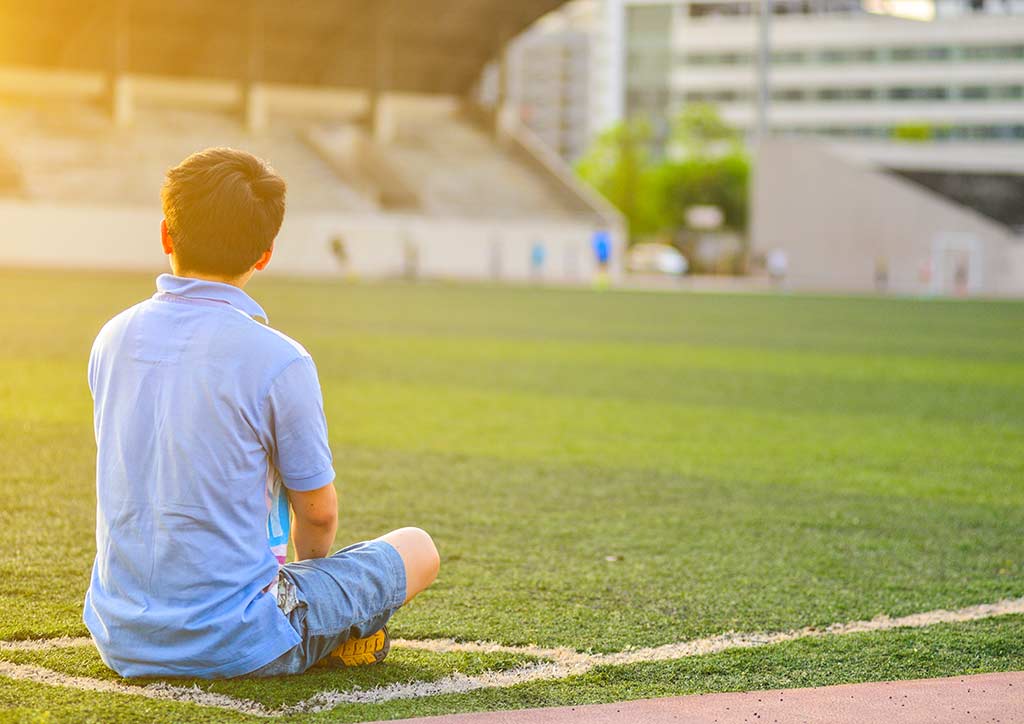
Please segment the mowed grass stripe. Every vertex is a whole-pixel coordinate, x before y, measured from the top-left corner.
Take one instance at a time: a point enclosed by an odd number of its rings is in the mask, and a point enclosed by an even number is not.
[[[953,504],[937,493],[910,496],[899,485],[877,493],[808,484],[775,485],[695,480],[649,470],[620,470],[574,465],[526,465],[458,455],[409,454],[338,446],[336,450],[343,465],[341,543],[378,534],[381,529],[417,521],[434,531],[444,551],[445,573],[437,588],[395,619],[398,635],[420,637],[454,636],[611,649],[632,645],[653,645],[724,630],[781,628],[868,616],[884,610],[902,613],[1020,594],[1019,528],[1014,525],[1015,508],[987,495]],[[66,458],[67,436],[59,433],[53,440],[39,439],[45,456],[13,458],[14,470],[43,467],[46,476],[27,473],[0,490],[17,555],[1,561],[5,637],[81,633],[80,606],[92,558],[91,455],[83,450],[75,465],[85,496],[75,496]],[[67,539],[60,556],[52,555],[53,528],[36,524],[56,511],[62,523],[56,534]],[[459,503],[468,496],[481,500],[469,509]]]
[[[524,341],[615,341],[633,345],[663,342],[804,352],[847,352],[857,355],[900,354],[961,360],[1017,362],[1024,345],[1018,334],[1024,311],[1019,302],[980,302],[859,298],[676,294],[640,295],[625,293],[601,295],[583,291],[436,285],[348,285],[330,281],[257,278],[249,290],[270,312],[273,325],[308,339],[322,336],[325,329],[348,335],[389,333],[410,337],[427,335],[439,340],[486,335]],[[152,275],[0,270],[4,291],[0,303],[9,337],[34,355],[61,356],[71,345],[87,350],[96,326],[123,308],[153,294]],[[37,323],[41,315],[73,322],[63,336],[56,338]]]
[[[330,335],[311,333],[306,344],[319,350],[318,359],[330,366],[353,368],[357,374],[404,374],[422,371],[437,372],[456,364],[482,369],[497,368],[503,373],[517,371],[525,373],[539,366],[545,376],[550,370],[582,369],[575,381],[585,383],[595,370],[605,375],[618,373],[681,374],[713,371],[757,377],[768,371],[780,379],[812,375],[834,380],[865,383],[890,382],[909,382],[1012,387],[1024,380],[1024,371],[1018,363],[1000,359],[977,359],[967,366],[962,359],[927,354],[911,355],[878,351],[870,353],[823,349],[803,350],[739,346],[713,346],[682,340],[650,342],[518,339],[486,335],[437,337],[381,331],[376,333],[356,332]],[[419,363],[414,369],[401,364],[402,357],[415,357]],[[619,391],[612,387],[607,393],[615,394]]]
[[[602,340],[637,345],[676,341],[696,345],[808,351],[849,351],[854,353],[928,355],[959,359],[1017,360],[1022,341],[1013,334],[1021,323],[1022,309],[1018,302],[978,302],[766,295],[668,294],[594,294],[586,291],[434,285],[412,286],[397,285],[355,286],[312,282],[257,279],[252,291],[274,311],[275,325],[313,332],[331,323],[343,325],[348,332],[392,332],[405,336],[427,335],[441,340],[484,335],[511,339],[565,342]]]
[[[960,484],[972,493],[1024,476],[1024,457],[1013,454],[1020,441],[1018,406],[1011,406],[1016,418],[1010,426],[999,421],[946,419],[910,420],[893,410],[883,414],[765,408],[751,409],[744,404],[689,404],[621,398],[587,398],[447,386],[376,382],[338,382],[325,373],[328,415],[338,423],[332,439],[349,444],[498,456],[528,460],[572,460],[587,464],[636,466],[638,461],[685,475],[715,478],[714,464],[725,466],[723,478],[762,474],[766,465],[774,479],[805,479],[847,464],[847,468],[834,482],[860,484],[862,475],[880,467],[883,474],[921,478],[938,471],[952,478],[951,459],[961,459]],[[45,365],[28,376],[10,375],[1,390],[12,398],[12,387],[34,379],[36,394],[19,395],[17,401],[0,407],[0,417],[24,426],[43,422],[61,423],[90,418],[87,397],[67,395],[61,376]],[[660,425],[642,435],[634,435],[636,421],[657,419]],[[1024,500],[1022,487],[1008,484],[998,495],[1017,493]],[[54,406],[54,393],[70,403]],[[58,407],[61,416],[47,412],[48,407]]]
[[[445,574],[437,587],[396,619],[396,634],[409,637],[453,636],[613,650],[631,645],[654,645],[725,630],[782,628],[872,616],[882,610],[903,613],[1024,593],[1014,508],[1001,500],[960,501],[955,505],[937,493],[910,496],[901,488],[874,493],[809,484],[776,485],[692,480],[650,470],[621,470],[573,465],[527,465],[459,455],[408,454],[337,446],[343,464],[341,544],[408,522],[419,522],[434,531],[445,554]],[[84,451],[76,463],[86,496],[66,495],[72,479],[58,459],[69,438],[59,434],[53,441],[37,440],[54,459],[17,458],[18,466],[42,465],[48,477],[27,474],[1,491],[18,555],[0,562],[7,615],[1,619],[5,637],[82,633],[80,606],[92,558],[91,456]],[[52,556],[53,529],[33,523],[58,510],[68,544],[59,557]],[[459,503],[469,495],[481,500],[469,509]]]
[[[317,351],[317,359],[324,368],[344,370],[346,379],[371,377],[409,381],[437,381],[456,365],[471,377],[447,378],[446,383],[478,385],[483,380],[503,386],[540,388],[547,381],[556,389],[591,390],[593,378],[610,383],[600,388],[603,394],[628,397],[635,392],[646,393],[635,384],[637,373],[643,373],[647,381],[667,375],[687,381],[705,376],[730,376],[746,383],[756,383],[762,376],[781,386],[808,381],[825,393],[829,382],[865,387],[906,383],[960,387],[981,392],[992,387],[1012,392],[1024,379],[1024,370],[1018,361],[979,358],[966,361],[952,356],[894,354],[882,350],[853,352],[823,348],[812,350],[704,345],[697,341],[675,340],[650,343],[613,342],[586,340],[534,340],[485,335],[437,337],[381,331],[370,333],[341,329],[328,334],[317,328],[302,336],[306,346]],[[0,360],[5,380],[11,375],[43,372],[38,365],[50,365],[50,374],[71,367],[80,398],[88,398],[80,368],[92,337],[106,318],[105,314],[85,324],[90,336],[61,337],[79,350],[83,359],[72,360],[37,345],[37,329],[9,329],[10,357]],[[496,373],[497,379],[488,379],[483,373]],[[407,359],[416,359],[417,365],[408,365]]]
[[[1013,427],[949,421],[907,421],[896,415],[822,412],[774,412],[748,409],[741,403],[710,405],[680,405],[651,401],[587,398],[395,383],[339,384],[326,380],[328,418],[339,421],[331,439],[347,445],[419,452],[480,455],[519,462],[591,465],[607,469],[643,467],[706,480],[794,483],[815,482],[835,488],[873,485],[881,476],[889,489],[937,489],[973,498],[990,494],[1015,503],[1024,502],[1024,489],[1015,483],[1024,475],[1024,456],[1020,452],[1021,433]]]

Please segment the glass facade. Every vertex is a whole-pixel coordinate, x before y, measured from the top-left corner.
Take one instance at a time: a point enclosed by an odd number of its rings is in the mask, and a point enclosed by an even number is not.
[[[829,65],[867,65],[883,63],[939,63],[955,61],[975,62],[1014,61],[1024,60],[1024,44],[1009,44],[1005,45],[955,47],[945,46],[903,46],[868,48],[845,48],[814,50],[784,50],[772,52],[773,65],[785,66],[792,65],[802,66],[814,64]],[[732,51],[683,53],[678,58],[678,64],[684,66],[734,66],[751,64],[755,57],[752,52]]]
[[[772,96],[774,102],[782,104],[817,103],[840,103],[901,102],[946,100],[966,102],[993,102],[1024,99],[1024,84],[983,86],[979,85],[955,86],[905,86],[891,87],[811,88],[805,87],[793,88],[777,87],[773,89]],[[720,104],[733,103],[748,103],[754,100],[754,92],[725,89],[710,91],[689,91],[682,95],[684,102]]]
[[[927,137],[919,140],[950,141],[963,141],[967,140],[982,141],[994,140],[1013,141],[1024,140],[1024,124],[980,124],[978,125],[945,125],[927,126]],[[900,137],[904,127],[899,125],[855,126],[829,126],[783,127],[777,129],[778,134],[786,136],[826,136],[838,138],[861,139],[891,139]]]
[[[645,118],[651,122],[655,147],[662,148],[669,132],[668,126],[669,110],[672,99],[670,80],[673,57],[673,7],[669,5],[637,5],[626,7],[625,27],[627,51],[625,113],[627,118]]]
[[[774,43],[772,55],[770,118],[774,129],[788,133],[812,133],[838,137],[955,140],[1018,140],[1024,137],[1024,0],[938,0],[934,23],[868,16],[859,0],[775,0]],[[747,132],[753,132],[757,99],[758,2],[731,0],[625,0],[623,22],[625,51],[625,116],[650,118],[656,139],[662,138],[669,119],[690,103],[706,103],[718,106],[726,120]]]

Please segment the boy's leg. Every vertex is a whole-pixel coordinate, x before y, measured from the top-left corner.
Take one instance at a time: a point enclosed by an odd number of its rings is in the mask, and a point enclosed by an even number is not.
[[[377,538],[390,544],[397,550],[403,561],[406,575],[406,594],[403,605],[427,588],[435,581],[439,571],[440,561],[439,554],[431,537],[421,529],[413,527],[406,527],[388,533]]]
[[[438,574],[439,557],[430,535],[417,528],[403,528],[386,534],[375,540],[352,545],[325,558],[289,563],[282,567],[282,588],[294,591],[295,607],[284,611],[304,640],[296,648],[253,675],[260,676],[299,673],[335,652],[345,653],[345,644],[353,639],[371,638],[381,630],[395,611],[431,584]]]
[[[438,552],[429,534],[418,528],[408,527],[393,531],[376,539],[391,545],[401,556],[405,570],[406,589],[403,605],[432,584],[437,577],[440,561]],[[318,664],[328,666],[350,666],[375,663],[384,659],[390,648],[390,641],[385,627],[378,631],[362,638],[351,638],[341,643]]]

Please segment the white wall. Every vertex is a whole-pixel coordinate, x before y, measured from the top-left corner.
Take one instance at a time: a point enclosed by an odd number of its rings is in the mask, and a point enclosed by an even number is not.
[[[790,262],[787,282],[792,288],[843,291],[873,291],[876,263],[884,259],[889,269],[889,290],[902,293],[924,294],[933,292],[932,283],[925,273],[936,257],[936,243],[970,244],[977,252],[971,273],[978,294],[1024,296],[1024,240],[1014,238],[1008,229],[907,181],[853,163],[830,153],[820,143],[779,139],[763,144],[758,150],[752,196],[752,245],[756,252],[784,249]]]
[[[0,201],[0,266],[50,266],[119,269],[166,269],[160,246],[159,227],[162,217],[160,211],[140,208],[107,208],[84,205],[74,206],[63,204]]]
[[[394,215],[382,216],[311,213],[287,215],[278,240],[270,273],[305,276],[339,276],[346,272],[330,250],[331,239],[338,235],[345,243],[352,273],[368,278],[402,274],[406,239],[417,247],[421,276],[482,280],[497,277],[510,281],[531,279],[530,256],[533,244],[542,242],[547,252],[543,278],[555,282],[588,283],[596,271],[590,244],[594,227],[586,224],[533,222],[500,223]],[[162,271],[167,267],[159,244],[160,209],[0,201],[0,266],[43,266]],[[616,253],[616,273],[622,253]]]
[[[1006,273],[1009,278],[1016,281],[1019,286],[1018,294],[1024,297],[1024,240],[1022,240],[1011,246],[1007,255],[1007,266]]]

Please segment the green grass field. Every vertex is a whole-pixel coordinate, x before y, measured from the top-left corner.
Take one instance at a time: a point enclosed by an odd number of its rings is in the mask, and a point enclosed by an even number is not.
[[[1024,304],[803,297],[620,293],[432,285],[358,285],[259,279],[249,290],[269,312],[271,324],[303,342],[319,364],[341,495],[340,546],[403,525],[419,525],[433,533],[443,556],[438,584],[396,616],[392,633],[406,639],[441,638],[605,652],[667,644],[721,633],[775,631],[998,601],[1024,593]],[[85,366],[92,338],[105,319],[153,292],[150,276],[4,271],[0,276],[0,521],[8,540],[0,564],[0,641],[86,635],[79,615],[94,550],[94,447]],[[1024,669],[1024,617],[795,642],[658,663],[598,668],[575,678],[377,704],[348,704],[292,720],[342,721],[688,693]],[[392,660],[370,671],[313,674],[289,680],[203,684],[211,690],[277,707],[329,689],[340,691],[513,668],[531,662],[525,655],[435,653],[397,649]],[[0,720],[213,721],[248,718],[228,711],[119,694],[79,691],[0,677]],[[0,661],[112,681],[91,647],[37,652],[0,651]]]

